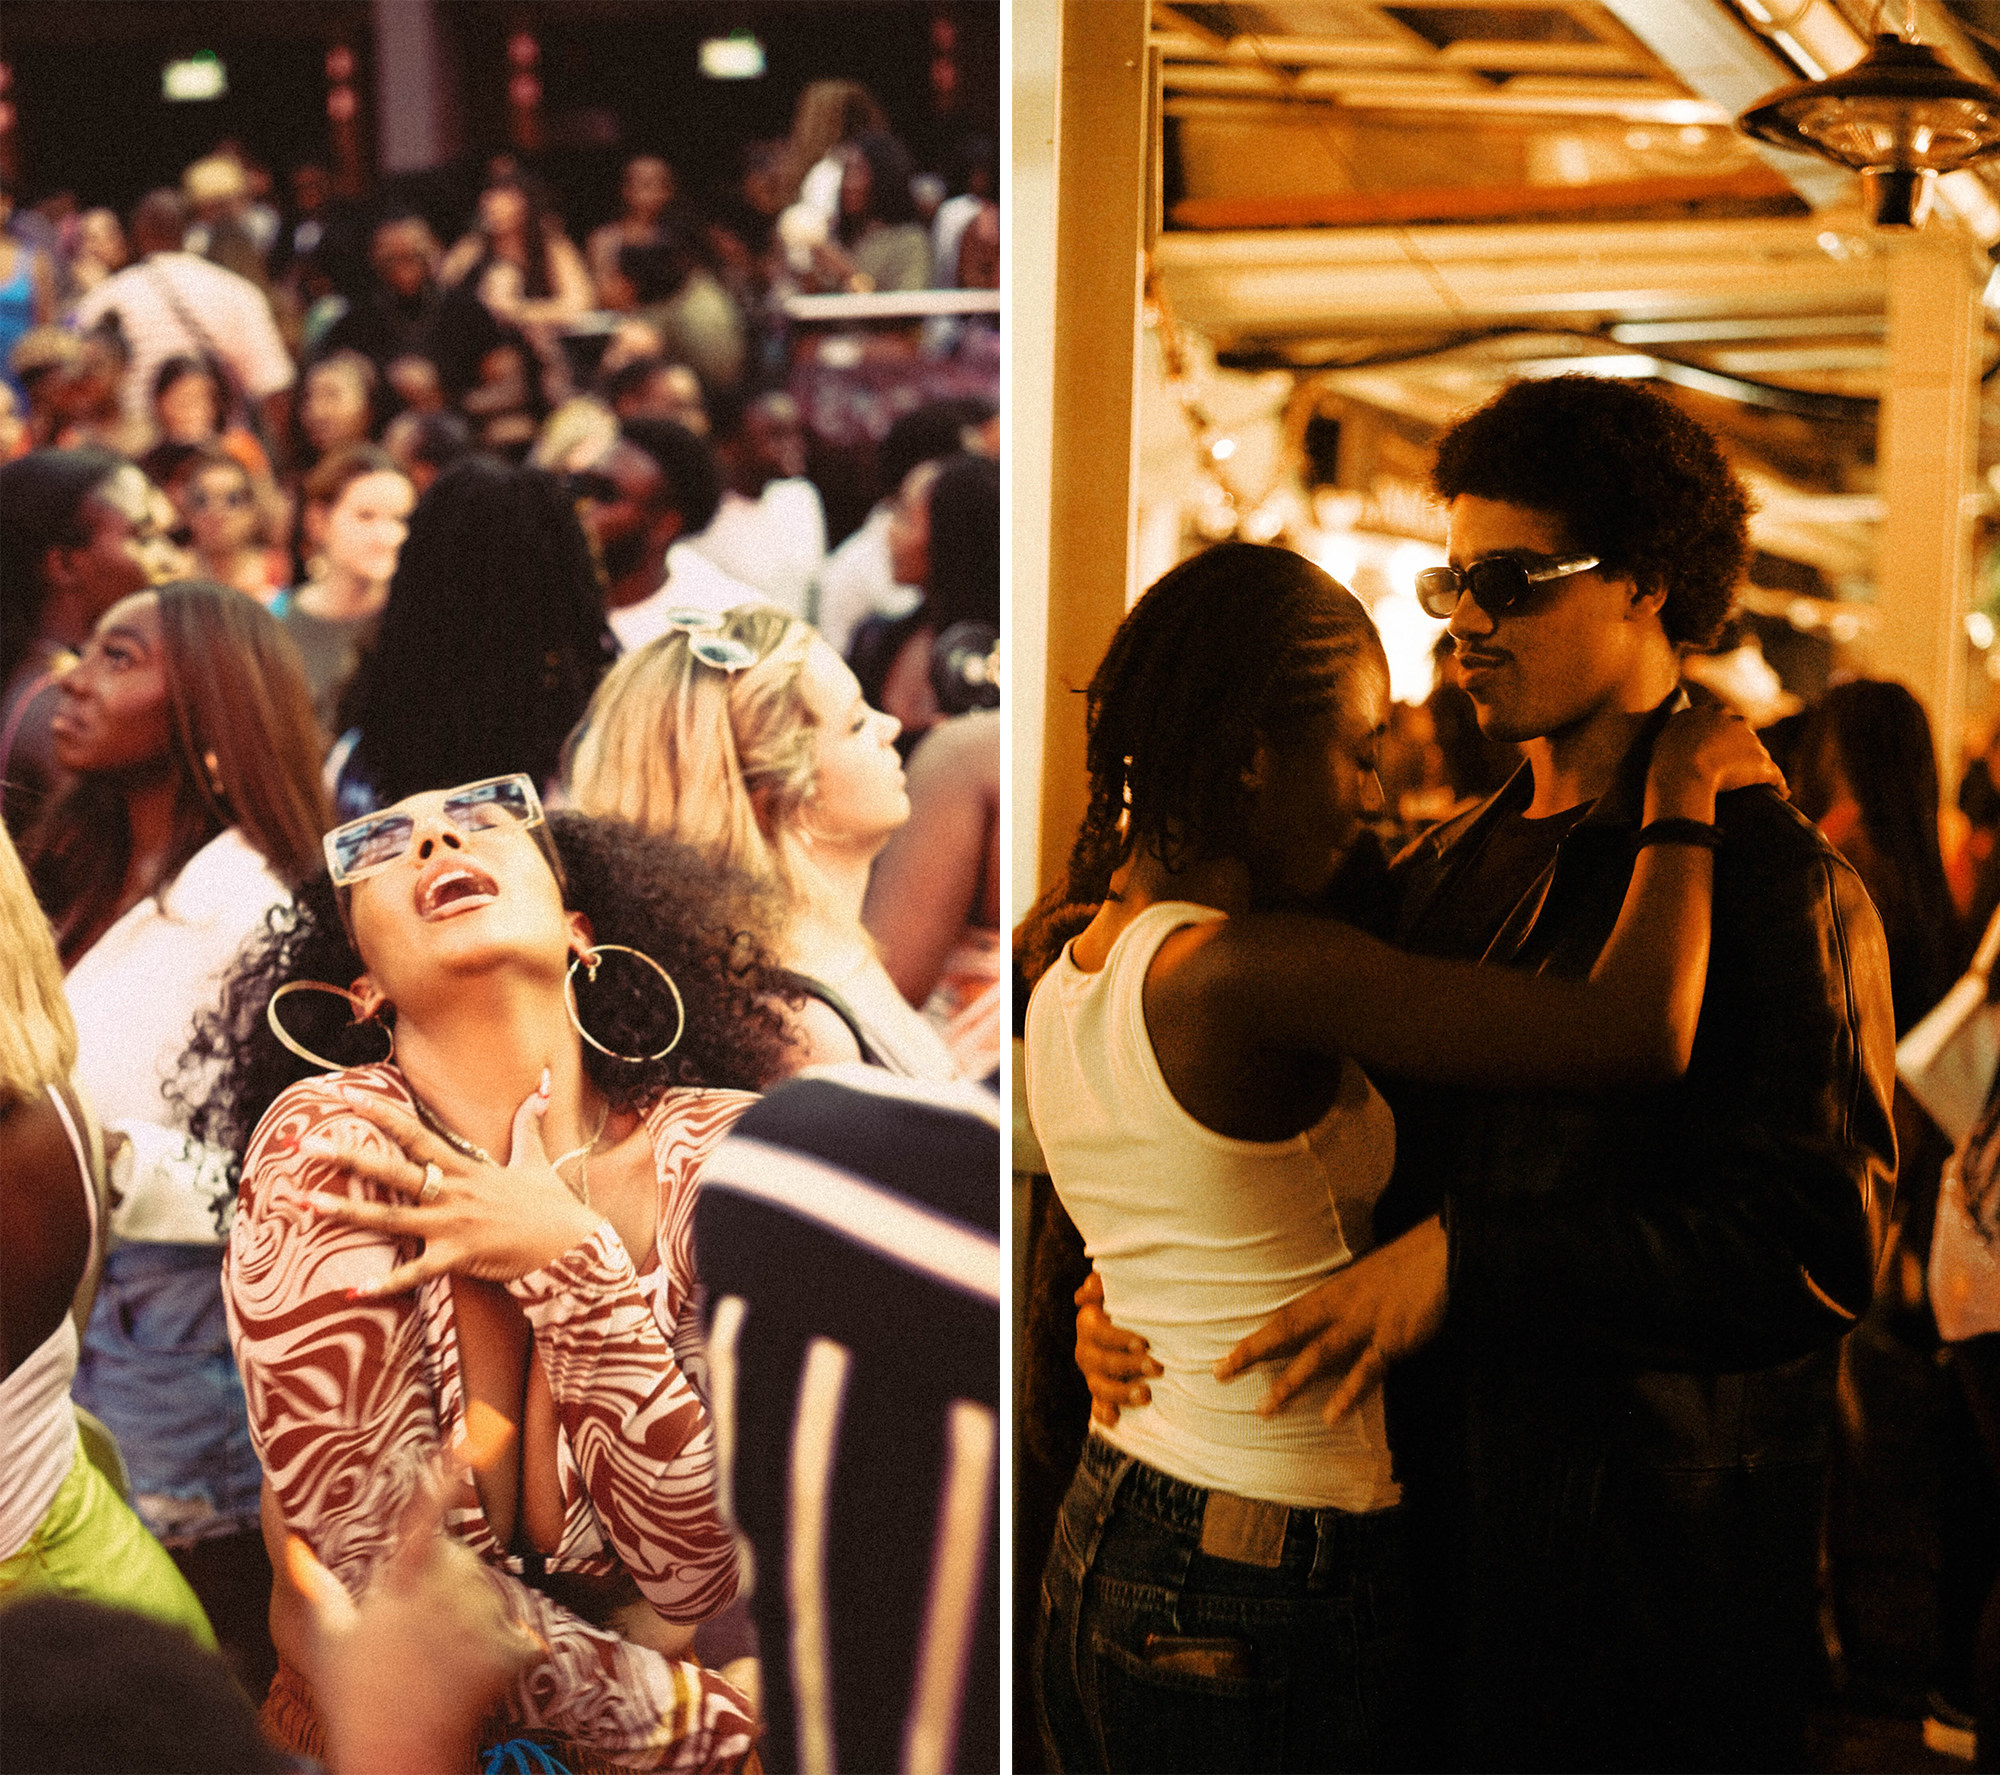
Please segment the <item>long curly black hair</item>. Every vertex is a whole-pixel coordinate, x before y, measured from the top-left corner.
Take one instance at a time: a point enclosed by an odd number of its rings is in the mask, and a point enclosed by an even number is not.
[[[1642,384],[1577,374],[1517,383],[1452,426],[1439,443],[1432,489],[1447,504],[1464,493],[1557,516],[1570,545],[1601,560],[1604,573],[1633,579],[1643,590],[1665,589],[1662,626],[1675,645],[1706,645],[1725,622],[1747,554],[1748,497],[1711,434],[1664,395]]]
[[[768,892],[689,848],[622,822],[554,812],[547,825],[562,866],[564,905],[589,916],[598,945],[625,944],[657,960],[675,981],[686,1009],[686,1032],[666,1058],[632,1064],[582,1046],[585,1073],[616,1109],[641,1109],[675,1086],[765,1087],[794,1061],[783,1010],[802,1001],[787,975],[771,960],[768,943],[781,912]],[[194,1038],[170,1092],[184,1107],[196,1137],[242,1157],[259,1120],[284,1088],[319,1071],[284,1048],[269,1028],[265,1013],[274,991],[288,981],[317,981],[344,987],[367,970],[348,932],[336,891],[324,870],[300,887],[291,905],[275,909],[225,980],[220,1007],[197,1019]],[[629,956],[611,955],[593,985],[580,970],[574,977],[583,1027],[618,1054],[651,1054],[675,1031],[674,1004],[652,971]],[[383,1061],[394,1008],[375,1022],[355,1023],[347,1005],[331,993],[298,993],[280,1007],[285,1026],[304,1046],[347,1067]]]
[[[1035,980],[1108,892],[1112,875],[1137,849],[1149,849],[1170,867],[1226,853],[1239,837],[1244,800],[1243,776],[1261,740],[1280,737],[1339,697],[1346,675],[1365,662],[1388,674],[1380,637],[1361,602],[1311,561],[1288,549],[1232,541],[1211,548],[1178,565],[1150,588],[1122,621],[1088,688],[1086,760],[1091,797],[1063,881],[1024,919],[1015,948],[1027,981]]]

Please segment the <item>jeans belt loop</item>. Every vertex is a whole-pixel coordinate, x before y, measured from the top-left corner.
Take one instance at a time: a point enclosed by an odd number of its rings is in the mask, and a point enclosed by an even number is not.
[[[1210,1490],[1203,1514],[1200,1549],[1204,1555],[1273,1570],[1282,1564],[1286,1534],[1291,1514],[1290,1507],[1270,1501],[1245,1498],[1218,1490]]]
[[[1312,1511],[1315,1528],[1315,1551],[1308,1582],[1308,1591],[1321,1591],[1331,1584],[1336,1562],[1342,1551],[1338,1545],[1341,1532],[1340,1513],[1327,1507]]]
[[[1082,1570],[1087,1573],[1094,1564],[1095,1557],[1113,1513],[1118,1491],[1137,1465],[1136,1458],[1121,1452],[1111,1472],[1104,1477],[1090,1527],[1087,1545],[1079,1550]]]

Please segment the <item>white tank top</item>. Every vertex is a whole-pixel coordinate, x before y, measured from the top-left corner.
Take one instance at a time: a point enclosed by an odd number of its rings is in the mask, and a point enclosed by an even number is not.
[[[78,1454],[79,1438],[68,1392],[78,1363],[79,1345],[73,1317],[66,1311],[55,1331],[0,1382],[0,1560],[10,1557],[23,1547],[40,1524]],[[94,1262],[98,1237],[97,1204],[87,1137],[64,1093],[52,1089],[48,1094],[72,1146],[89,1216],[90,1258]]]
[[[1146,1337],[1166,1373],[1150,1382],[1151,1404],[1123,1411],[1116,1429],[1095,1431],[1126,1452],[1185,1482],[1291,1505],[1369,1511],[1395,1504],[1379,1388],[1331,1429],[1319,1417],[1335,1381],[1318,1382],[1270,1420],[1256,1415],[1271,1369],[1263,1366],[1222,1385],[1211,1366],[1271,1314],[1371,1247],[1371,1210],[1393,1167],[1394,1129],[1390,1111],[1355,1062],[1345,1061],[1335,1101],[1317,1126],[1291,1139],[1265,1143],[1228,1138],[1202,1126],[1175,1100],[1159,1068],[1143,1016],[1142,987],[1157,949],[1176,929],[1226,916],[1193,903],[1167,902],[1145,909],[1118,937],[1102,970],[1086,974],[1064,953],[1036,988],[1028,1010],[1025,1071],[1029,1112],[1056,1188],[1104,1281],[1106,1310],[1115,1322]]]

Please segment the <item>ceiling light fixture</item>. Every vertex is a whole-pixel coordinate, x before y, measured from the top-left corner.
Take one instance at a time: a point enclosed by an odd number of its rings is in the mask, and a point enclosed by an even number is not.
[[[1794,84],[1772,94],[1737,119],[1744,132],[1780,147],[1813,154],[1861,173],[1869,214],[1878,227],[1920,227],[1931,205],[1937,177],[2000,153],[2000,88],[1960,75],[1932,47],[1883,33],[1860,62],[1836,77]]]

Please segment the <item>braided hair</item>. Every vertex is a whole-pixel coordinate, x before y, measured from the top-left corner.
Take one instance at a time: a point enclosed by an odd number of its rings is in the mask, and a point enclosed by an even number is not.
[[[1388,671],[1379,636],[1360,601],[1309,560],[1284,548],[1231,541],[1192,557],[1155,582],[1121,623],[1087,691],[1086,759],[1091,797],[1062,882],[1024,920],[1018,952],[1028,979],[1038,978],[1085,914],[1107,898],[1113,873],[1143,847],[1171,868],[1228,852],[1239,840],[1245,777],[1260,742],[1279,738],[1335,701],[1357,663]]]

